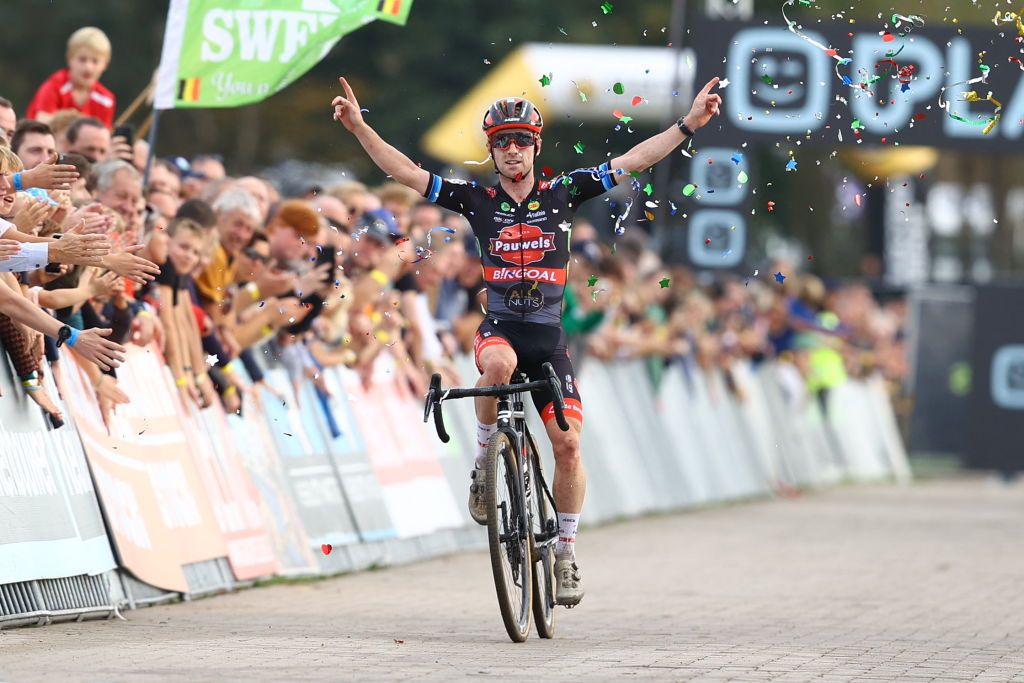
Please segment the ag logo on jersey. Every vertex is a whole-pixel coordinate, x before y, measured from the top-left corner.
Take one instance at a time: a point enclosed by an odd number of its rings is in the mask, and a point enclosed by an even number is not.
[[[517,313],[531,313],[539,311],[543,307],[545,298],[539,287],[540,282],[522,282],[508,288],[503,296],[504,303],[509,311]]]
[[[507,226],[501,230],[498,237],[490,239],[490,255],[512,265],[527,265],[539,262],[545,257],[546,253],[555,249],[555,234],[543,231],[536,226],[519,223],[515,225]]]

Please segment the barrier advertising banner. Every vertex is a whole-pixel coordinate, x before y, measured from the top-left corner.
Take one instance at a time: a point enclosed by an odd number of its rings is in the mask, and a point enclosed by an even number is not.
[[[0,584],[47,578],[60,578],[85,574],[96,575],[114,568],[115,564],[80,441],[71,420],[55,431],[47,426],[38,407],[16,389],[10,368],[5,361],[0,367],[0,460]],[[58,396],[49,377],[50,396]]]
[[[89,379],[67,351],[61,361],[68,406],[77,423],[122,566],[141,580],[165,590],[185,592],[189,589],[182,565],[227,556],[228,550],[189,450],[185,424],[181,420],[178,393],[159,353],[154,349],[128,345],[126,362],[118,371],[118,384],[131,398],[131,402],[118,407],[111,418],[108,432],[103,422]]]
[[[199,411],[193,406],[184,419],[190,451],[202,479],[217,522],[227,544],[229,561],[235,577],[242,580],[274,575],[279,568],[261,499],[240,456],[221,406],[218,404]]]
[[[322,430],[317,425],[319,407],[311,390],[305,387],[297,402],[286,372],[281,368],[266,370],[266,380],[287,398],[283,404],[262,389],[261,401],[270,433],[286,473],[291,497],[297,504],[300,517],[311,547],[318,553],[322,544],[338,546],[358,541],[358,535],[332,462]]]
[[[422,421],[422,403],[413,398],[408,388],[395,378],[393,360],[381,355],[376,363],[372,387],[365,389],[355,373],[346,373],[344,386],[361,432],[366,436],[370,461],[382,489],[390,516],[399,537],[403,538],[428,533],[440,529],[460,526],[463,522],[437,456],[436,437],[429,435]]]

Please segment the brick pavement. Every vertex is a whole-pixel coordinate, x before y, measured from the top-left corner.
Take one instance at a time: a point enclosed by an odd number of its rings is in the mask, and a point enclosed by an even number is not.
[[[557,639],[514,645],[505,636],[496,607],[486,555],[475,552],[404,567],[309,583],[275,586],[197,601],[127,612],[127,621],[92,622],[0,631],[0,680],[98,680],[111,681],[444,679],[486,677],[602,680],[641,677],[717,681],[963,681],[1024,681],[1024,543],[1024,485],[1003,486],[987,480],[969,479],[898,487],[847,488],[786,500],[765,501],[635,521],[584,532],[578,550],[589,594],[579,609],[559,612]]]

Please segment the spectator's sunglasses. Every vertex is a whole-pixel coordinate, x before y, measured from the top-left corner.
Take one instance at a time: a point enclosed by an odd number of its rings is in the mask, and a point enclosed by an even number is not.
[[[506,131],[498,133],[491,137],[490,143],[492,147],[500,149],[506,149],[513,143],[520,149],[536,145],[537,137],[533,132],[515,131]]]
[[[245,247],[242,251],[246,256],[252,260],[260,263],[265,265],[269,262],[270,258],[261,254],[252,247]]]

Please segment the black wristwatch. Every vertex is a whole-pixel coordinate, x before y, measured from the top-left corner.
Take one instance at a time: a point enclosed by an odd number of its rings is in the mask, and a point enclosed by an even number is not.
[[[63,325],[58,332],[56,344],[57,347],[61,347],[64,343],[70,339],[72,335],[72,328],[67,325]]]
[[[676,124],[680,131],[684,133],[687,137],[691,138],[695,135],[694,131],[685,124],[684,117],[679,117]]]

